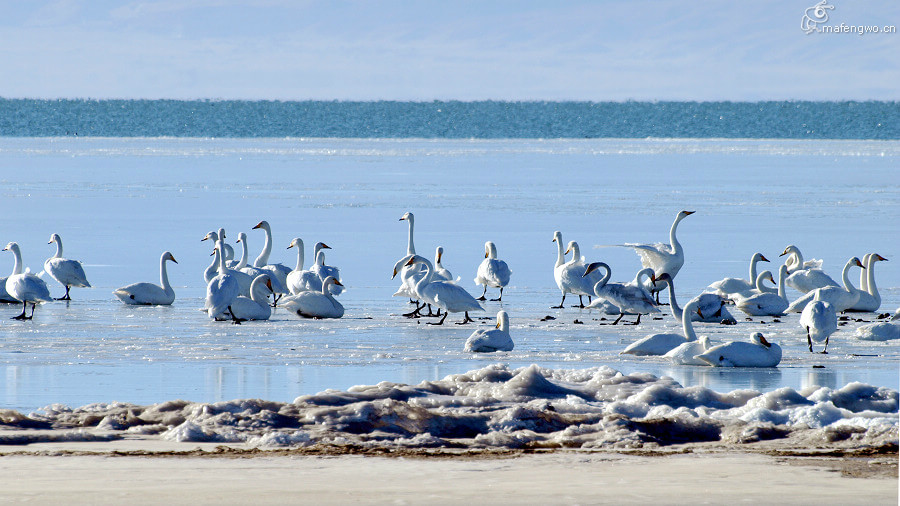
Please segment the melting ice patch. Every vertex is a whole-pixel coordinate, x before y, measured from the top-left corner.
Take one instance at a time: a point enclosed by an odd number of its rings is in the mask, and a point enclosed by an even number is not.
[[[0,428],[42,430],[0,430],[0,443],[15,444],[52,440],[113,439],[135,434],[154,435],[171,441],[241,443],[264,447],[352,446],[364,448],[462,448],[485,449],[535,448],[639,448],[701,442],[748,443],[765,440],[787,439],[800,446],[842,441],[854,447],[897,445],[898,433],[898,391],[853,382],[839,389],[813,387],[799,391],[787,387],[765,393],[743,389],[722,394],[699,386],[683,387],[672,379],[641,373],[626,375],[607,367],[572,370],[550,370],[535,366],[513,369],[501,364],[491,366],[414,385],[387,382],[302,396],[289,403],[249,399],[212,403],[173,401],[146,406],[118,403],[90,405],[75,409],[56,404],[26,416],[11,410],[0,410]]]

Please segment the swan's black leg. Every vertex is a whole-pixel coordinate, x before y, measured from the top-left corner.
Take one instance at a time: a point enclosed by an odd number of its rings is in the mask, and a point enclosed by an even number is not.
[[[619,316],[618,317],[612,324],[613,325],[617,325],[619,322],[624,316],[624,312],[620,312]]]
[[[640,324],[641,314],[639,313],[638,312],[637,319],[632,325],[638,325]]]
[[[582,295],[579,295],[579,304],[577,305],[573,305],[573,307],[578,307],[583,309],[585,306],[583,302],[583,300]]]
[[[486,300],[485,294],[486,294],[487,285],[485,283],[483,293],[480,297],[475,300],[478,300],[482,301]]]
[[[805,329],[807,330],[807,334],[808,346],[810,352],[814,352],[813,351],[810,334],[809,330],[809,326]]]
[[[417,304],[417,306],[415,310],[411,312],[402,314],[402,316],[404,316],[408,318],[418,318],[421,316],[420,313],[421,309],[423,309],[426,305],[424,302],[421,306]]]
[[[235,324],[240,325],[242,321],[246,321],[245,319],[241,319],[236,317],[233,312],[231,306],[228,306],[228,311],[231,316],[231,317],[232,324]]]
[[[560,305],[556,306],[552,306],[550,307],[554,309],[559,308],[563,308],[566,295],[565,292],[564,292],[562,296],[562,301],[561,299]]]
[[[503,287],[500,287],[500,293],[499,297],[495,299],[491,299],[491,301],[502,301],[502,297]]]
[[[439,322],[435,323],[430,322],[426,322],[426,324],[431,325],[442,325],[444,322],[446,318],[449,313],[445,311],[444,315]]]
[[[826,336],[825,345],[822,352],[820,353],[824,354],[827,354],[827,348],[830,336]]]
[[[463,321],[461,322],[457,322],[458,325],[461,325],[466,324],[470,322],[474,322],[474,320],[470,318],[467,311],[464,314],[465,316]]]
[[[35,310],[36,303],[32,303],[32,309],[31,314],[28,319],[33,319],[33,315]],[[827,340],[826,342],[826,348],[827,346]],[[824,351],[823,352],[824,354]]]
[[[26,316],[27,302],[23,302],[23,310],[21,314],[10,319],[20,320],[24,320],[28,319]]]
[[[71,286],[66,285],[65,288],[66,288],[66,292],[64,296],[59,298],[54,299],[56,300],[71,300],[69,293],[70,287]]]

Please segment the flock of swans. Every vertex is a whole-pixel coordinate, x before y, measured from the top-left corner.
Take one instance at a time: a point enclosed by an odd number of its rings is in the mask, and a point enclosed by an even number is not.
[[[786,261],[778,269],[778,282],[771,271],[758,272],[758,263],[770,261],[760,252],[750,258],[749,278],[726,278],[710,284],[704,292],[690,300],[682,309],[677,303],[674,280],[684,263],[684,249],[677,239],[677,226],[693,211],[680,211],[670,229],[669,243],[647,244],[627,243],[619,246],[631,248],[639,255],[643,267],[629,283],[611,283],[612,268],[605,262],[586,263],[575,240],[563,245],[562,233],[556,230],[551,241],[557,244],[557,259],[552,273],[563,298],[555,308],[563,308],[567,294],[579,295],[579,307],[617,316],[612,325],[619,324],[625,315],[637,316],[631,325],[639,325],[641,316],[660,312],[659,293],[667,289],[673,315],[684,332],[651,334],[630,344],[622,354],[664,356],[678,364],[722,366],[773,367],[781,361],[781,348],[756,332],[748,342],[739,341],[717,344],[695,333],[693,322],[737,323],[728,308],[733,307],[751,316],[782,316],[786,313],[801,313],[800,324],[806,333],[809,350],[813,352],[813,342],[824,343],[822,353],[826,353],[830,336],[838,330],[838,313],[849,311],[876,312],[882,303],[874,277],[875,263],[888,260],[876,253],[849,258],[841,273],[842,286],[821,269],[822,260],[805,260],[796,245],[785,248]],[[304,270],[304,242],[294,237],[287,249],[296,248],[298,258],[294,268],[269,261],[273,245],[271,228],[265,220],[252,227],[265,232],[263,251],[250,264],[246,233],[237,234],[242,256],[236,260],[234,248],[225,242],[224,228],[209,232],[201,241],[213,241],[212,263],[203,273],[207,287],[203,310],[212,320],[227,320],[237,324],[249,320],[269,320],[273,306],[280,306],[302,318],[342,318],[345,307],[336,299],[343,291],[339,268],[325,264],[326,243],[314,245],[314,264]],[[488,288],[500,290],[495,301],[502,301],[503,291],[510,281],[511,269],[498,256],[496,244],[486,241],[484,259],[476,270],[475,284],[484,286],[480,298],[473,297],[442,264],[443,247],[437,247],[434,263],[416,253],[414,242],[414,215],[408,212],[399,219],[408,223],[407,254],[394,264],[393,278],[399,277],[400,285],[394,296],[408,297],[416,309],[403,315],[410,318],[441,317],[429,325],[442,325],[450,313],[463,313],[461,324],[472,322],[469,311],[483,311]],[[46,273],[64,287],[66,293],[57,300],[70,300],[71,287],[91,287],[80,262],[64,258],[61,236],[53,233],[48,244],[56,244],[56,253],[45,261],[43,271],[35,275],[23,266],[19,245],[12,241],[3,249],[15,255],[13,274],[0,280],[0,302],[22,303],[22,312],[14,319],[32,319],[36,304],[54,300],[42,275]],[[141,282],[115,289],[114,296],[127,305],[171,305],[176,297],[167,275],[167,262],[178,263],[172,253],[166,250],[160,257],[160,284]],[[464,346],[468,352],[512,351],[514,344],[509,332],[509,314],[501,309],[494,329],[474,331]],[[859,339],[883,340],[900,338],[900,326],[889,321],[859,327]],[[853,267],[861,268],[859,289],[849,279]],[[787,286],[803,294],[791,302],[787,297]],[[900,309],[893,318],[900,318]]]

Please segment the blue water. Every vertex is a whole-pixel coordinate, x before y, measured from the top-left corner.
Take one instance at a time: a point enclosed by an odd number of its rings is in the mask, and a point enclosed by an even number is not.
[[[900,139],[900,102],[819,102],[797,101],[748,102],[513,102],[487,101],[475,102],[443,101],[425,102],[274,101],[76,100],[0,99],[0,137],[97,136],[101,137],[330,138],[526,139],[579,138],[738,138],[765,139]]]

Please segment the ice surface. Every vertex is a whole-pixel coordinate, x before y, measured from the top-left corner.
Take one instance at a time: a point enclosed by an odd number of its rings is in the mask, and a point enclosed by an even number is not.
[[[1,138],[0,143],[0,232],[21,245],[25,264],[35,270],[53,251],[46,238],[55,231],[65,240],[67,257],[82,260],[94,289],[72,289],[73,302],[39,306],[32,322],[8,321],[21,308],[0,306],[0,406],[24,413],[55,403],[77,406],[118,401],[150,406],[176,399],[212,404],[243,397],[285,402],[332,388],[347,393],[353,385],[420,384],[500,362],[515,370],[534,364],[565,375],[608,365],[632,391],[607,389],[610,413],[634,418],[667,407],[625,400],[647,387],[683,389],[645,394],[674,396],[672,410],[727,409],[702,398],[716,392],[770,392],[824,387],[837,392],[853,382],[899,390],[900,341],[860,341],[854,329],[876,319],[874,314],[855,314],[832,336],[828,355],[810,355],[796,317],[740,319],[737,325],[696,324],[697,333],[719,342],[747,338],[758,330],[785,350],[778,369],[728,371],[673,365],[664,359],[619,356],[625,345],[649,333],[681,331],[665,307],[663,320],[644,319],[640,327],[605,325],[604,315],[575,308],[548,309],[560,300],[551,271],[556,257],[553,230],[581,244],[588,261],[602,260],[612,266],[614,281],[629,281],[641,264],[629,249],[591,246],[665,240],[674,215],[682,209],[696,210],[678,229],[687,259],[676,281],[680,299],[687,300],[718,278],[746,275],[748,258],[758,250],[774,261],[787,244],[797,244],[807,257],[823,258],[825,271],[835,276],[849,257],[876,251],[892,261],[880,263],[876,277],[884,300],[880,312],[892,313],[900,303],[900,246],[894,218],[900,214],[900,186],[895,178],[900,142],[741,140],[462,140]],[[202,271],[210,261],[205,232],[223,226],[231,242],[244,230],[253,256],[262,248],[264,235],[250,228],[264,218],[275,235],[272,260],[293,266],[296,253],[286,249],[293,236],[330,245],[328,262],[340,267],[347,291],[339,297],[348,314],[336,321],[302,321],[277,308],[269,322],[212,323],[200,313],[204,291]],[[398,316],[410,308],[392,295],[391,266],[405,254],[407,225],[398,218],[406,211],[416,212],[416,248],[425,253],[443,245],[445,267],[469,281],[483,257],[483,242],[493,240],[514,272],[502,304],[486,303],[486,317],[501,307],[510,313],[516,350],[485,357],[464,353],[463,344],[473,325],[434,327]],[[125,307],[110,292],[130,282],[158,280],[158,255],[171,249],[179,263],[168,268],[177,299],[172,307]],[[540,410],[518,398],[530,396],[574,406],[594,402],[566,382],[544,384],[531,372],[489,394],[526,410]],[[736,415],[790,421],[781,410],[759,405],[759,413]],[[805,420],[833,420],[833,409],[806,407]],[[191,420],[203,432],[204,425],[186,418],[177,424],[143,425],[165,432]],[[113,416],[102,425],[113,431],[125,426]],[[197,428],[188,424],[171,434],[197,435]],[[285,433],[280,440],[306,441],[306,434]],[[63,288],[51,281],[51,294],[61,296]],[[410,444],[432,444],[409,437]]]

